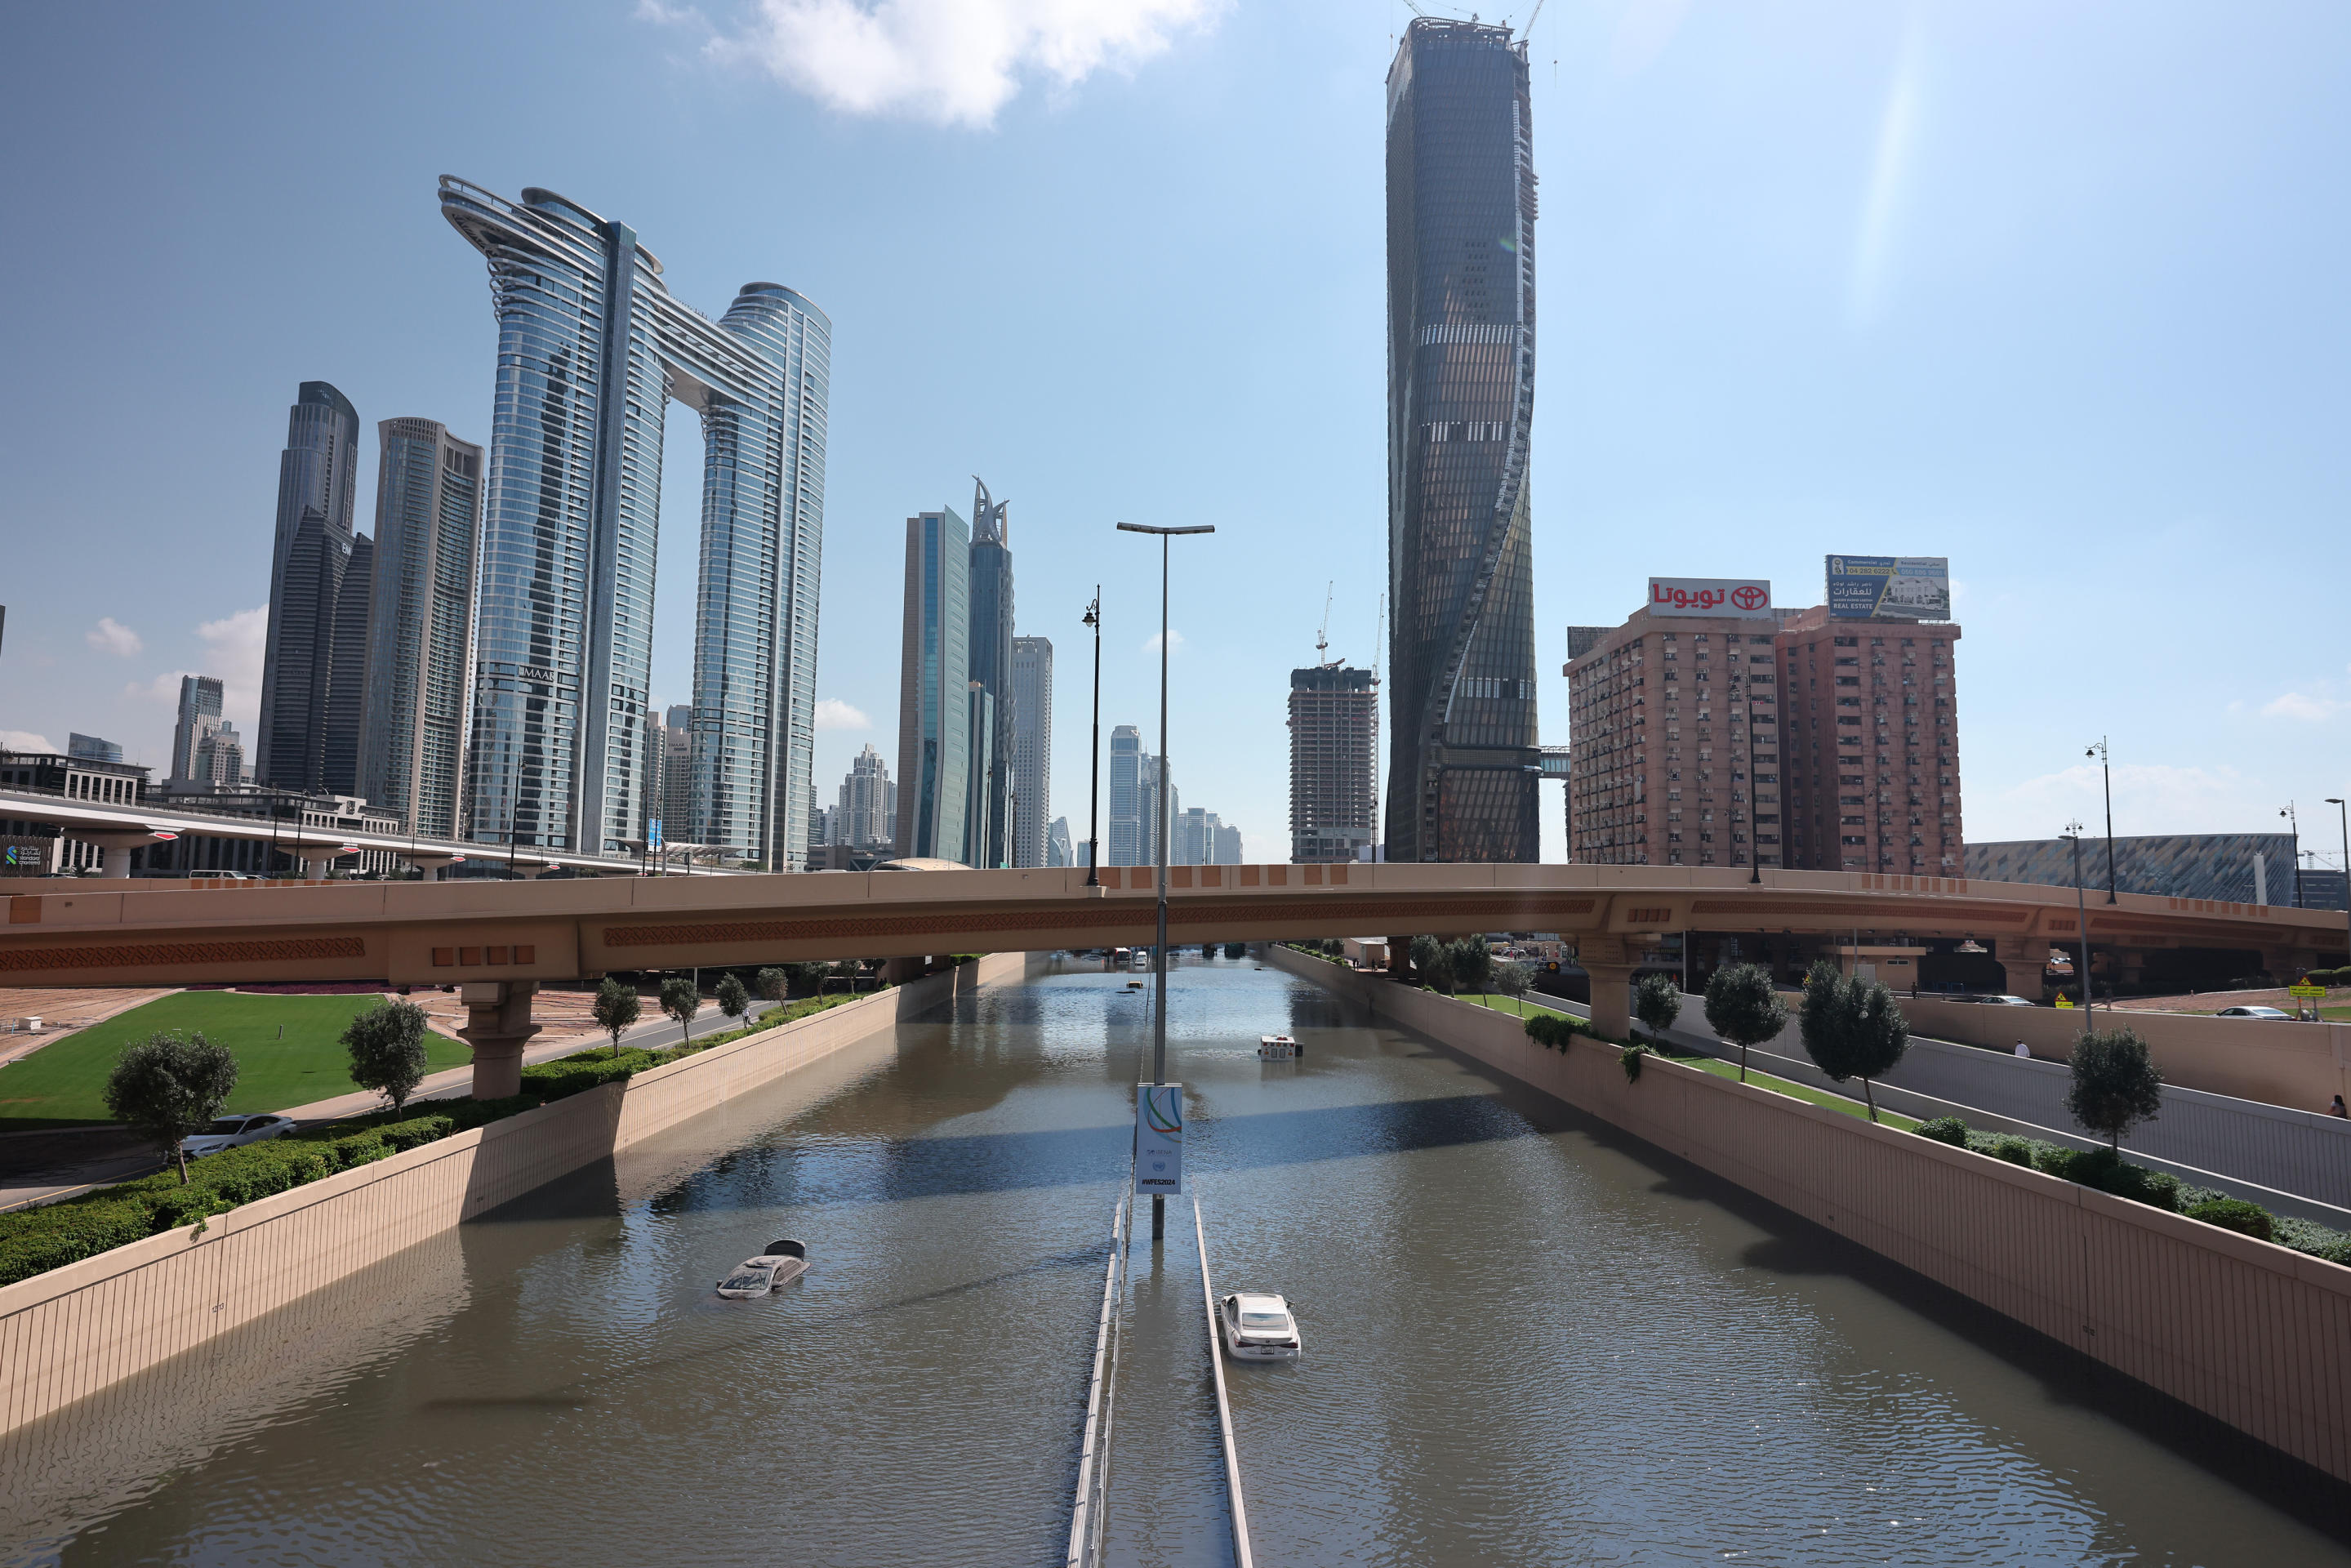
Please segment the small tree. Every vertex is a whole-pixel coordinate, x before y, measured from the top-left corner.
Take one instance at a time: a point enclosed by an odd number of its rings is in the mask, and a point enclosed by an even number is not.
[[[634,988],[609,976],[601,984],[593,1004],[593,1015],[597,1022],[611,1036],[612,1054],[616,1057],[622,1035],[641,1018],[641,1000]]]
[[[786,999],[789,990],[789,977],[783,967],[767,967],[758,970],[754,982],[754,988],[759,997],[769,1001],[779,1003]]]
[[[1459,939],[1449,946],[1448,956],[1455,983],[1458,988],[1482,996],[1487,992],[1493,969],[1491,951],[1482,937],[1471,936]]]
[[[1421,936],[1413,937],[1409,950],[1411,963],[1422,985],[1451,991],[1454,980],[1447,947],[1432,936]]]
[[[1495,966],[1490,982],[1499,993],[1512,998],[1518,1012],[1524,1017],[1523,998],[1531,986],[1533,977],[1531,967],[1522,963],[1507,961]]]
[[[700,1009],[701,998],[694,981],[687,977],[673,976],[663,982],[659,997],[660,1005],[664,1013],[680,1021],[682,1028],[682,1040],[690,1040],[691,1021]]]
[[[389,1000],[354,1017],[340,1038],[349,1053],[350,1080],[361,1088],[383,1093],[397,1116],[428,1069],[425,1040],[430,1020],[421,1007],[408,1000]]]
[[[1653,972],[1643,976],[1634,989],[1633,1010],[1636,1019],[1648,1029],[1652,1041],[1656,1040],[1677,1020],[1681,1006],[1680,991],[1673,977],[1659,972]]]
[[[238,1079],[238,1063],[226,1047],[211,1043],[200,1033],[183,1034],[167,1030],[123,1050],[110,1075],[105,1100],[112,1116],[158,1141],[168,1157],[176,1155],[183,1186],[188,1181],[185,1154],[180,1142],[220,1115]]]
[[[827,966],[819,961],[800,961],[786,964],[784,967],[791,988],[808,996],[814,996],[820,992]]]
[[[739,977],[730,970],[722,975],[715,988],[715,998],[720,1010],[739,1027],[751,1004],[752,997]]]
[[[1907,1023],[1890,990],[1876,982],[1845,977],[1835,965],[1821,959],[1807,973],[1799,1023],[1808,1054],[1833,1082],[1839,1082],[1859,1076],[1871,1119],[1876,1121],[1872,1081],[1895,1066],[1907,1051]]]
[[[1709,1024],[1720,1037],[1740,1046],[1740,1082],[1746,1082],[1749,1047],[1777,1038],[1788,1022],[1788,1008],[1774,989],[1769,971],[1755,964],[1737,964],[1718,968],[1708,982],[1705,996],[1705,1014]]]
[[[2075,1042],[2071,1056],[2071,1082],[2066,1099],[2067,1110],[2084,1128],[2107,1135],[2112,1152],[2118,1157],[2120,1137],[2139,1121],[2158,1116],[2162,1107],[2163,1075],[2152,1061],[2145,1040],[2129,1029],[2086,1033]]]

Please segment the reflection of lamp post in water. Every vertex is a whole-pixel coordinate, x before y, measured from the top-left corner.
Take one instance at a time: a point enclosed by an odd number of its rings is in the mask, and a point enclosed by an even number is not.
[[[1169,785],[1167,731],[1168,607],[1169,537],[1176,535],[1209,534],[1216,531],[1212,525],[1163,528],[1118,522],[1117,530],[1159,536],[1163,545],[1163,622],[1160,642],[1161,661],[1160,747],[1154,804],[1156,874],[1156,942],[1154,952],[1155,989],[1153,1082],[1165,1082],[1166,988]],[[1153,1194],[1153,1238],[1159,1240],[1164,1235],[1164,1195]]]

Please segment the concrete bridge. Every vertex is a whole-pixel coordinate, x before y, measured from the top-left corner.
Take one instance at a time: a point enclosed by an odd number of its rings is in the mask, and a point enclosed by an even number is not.
[[[1087,887],[1083,869],[841,873],[726,877],[609,877],[497,882],[252,883],[95,879],[39,883],[12,896],[0,938],[0,987],[377,980],[394,985],[463,985],[479,1094],[513,1093],[538,986],[608,973],[821,959],[1148,945],[1155,935],[1152,867],[1103,868],[1102,887]],[[1743,870],[1581,865],[1340,864],[1170,867],[1170,942],[1305,939],[1359,934],[1454,936],[1502,931],[1552,931],[1575,943],[1592,979],[1596,1027],[1625,1034],[1625,980],[1662,936],[1684,930],[1894,938],[1973,937],[2005,968],[2011,989],[2036,992],[2048,949],[2078,942],[2074,890],[1941,878],[1766,870],[1757,883]],[[2273,975],[2345,961],[2345,917],[2324,911],[2125,894],[2117,905],[2089,905],[2089,940],[2126,956],[2168,946],[2256,951]]]

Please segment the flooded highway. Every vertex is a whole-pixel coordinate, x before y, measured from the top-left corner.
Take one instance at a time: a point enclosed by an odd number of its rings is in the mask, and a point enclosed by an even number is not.
[[[0,1488],[8,1563],[1041,1564],[1061,1561],[1111,1215],[1125,1175],[1133,1084],[1148,1055],[1148,997],[1093,966],[1069,964],[839,1057],[297,1305],[200,1366],[166,1366],[47,1421]],[[2303,1494],[2260,1454],[2151,1417],[2078,1361],[1713,1179],[1408,1035],[1365,1027],[1326,993],[1251,961],[1189,958],[1171,986],[1170,1074],[1190,1086],[1189,1151],[1217,1288],[1281,1291],[1299,1308],[1305,1357],[1228,1369],[1257,1558],[1259,1563],[2351,1563],[2325,1526],[2340,1493]],[[1108,1561],[1133,1566],[1232,1561],[1188,1201],[1176,1201],[1163,1244],[1135,1239],[1110,1469]],[[805,1239],[813,1269],[768,1301],[722,1302],[711,1284],[772,1236]],[[1296,1034],[1302,1060],[1259,1062],[1258,1034]]]

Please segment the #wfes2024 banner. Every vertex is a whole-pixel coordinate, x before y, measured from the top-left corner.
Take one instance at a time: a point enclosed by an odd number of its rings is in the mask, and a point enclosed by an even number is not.
[[[1909,558],[1829,554],[1826,558],[1826,600],[1831,618],[1913,621],[1944,621],[1951,617],[1948,558]]]
[[[1134,1145],[1134,1192],[1139,1196],[1181,1196],[1184,1191],[1183,1144],[1184,1138],[1183,1088],[1176,1084],[1139,1085]]]

